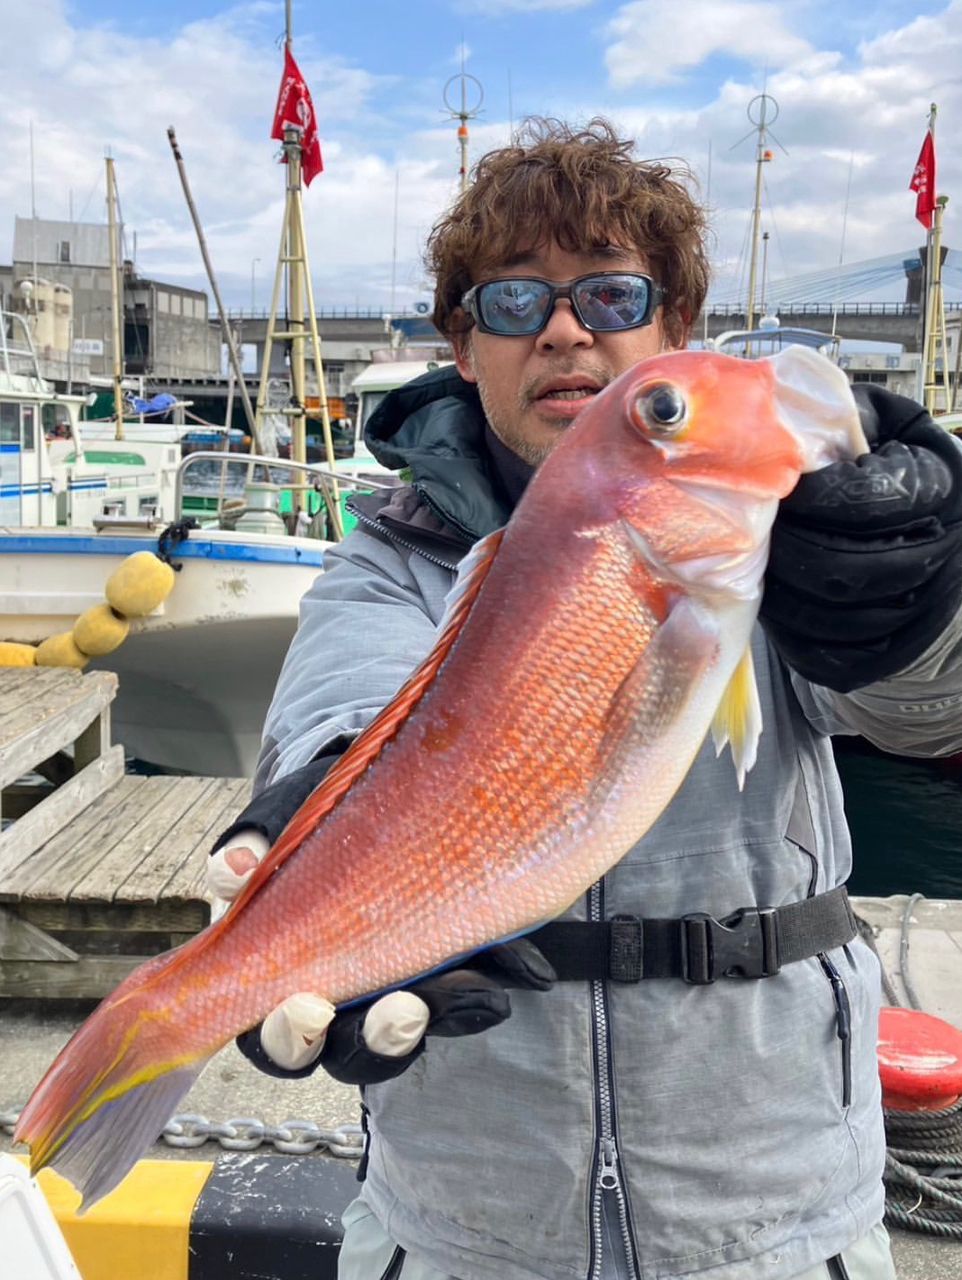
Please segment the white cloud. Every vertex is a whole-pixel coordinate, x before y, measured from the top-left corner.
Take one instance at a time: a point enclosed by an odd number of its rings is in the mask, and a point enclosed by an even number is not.
[[[645,0],[634,0],[621,8],[605,29],[614,40],[606,52],[606,63],[613,86],[624,89],[636,84],[668,84],[715,54],[725,54],[754,65],[772,68],[786,65],[810,52],[810,45],[788,29],[776,5],[760,0]]]
[[[491,17],[502,14],[553,11],[570,11],[588,7],[594,4],[596,0],[462,0],[458,7],[461,12],[476,12]]]
[[[9,261],[14,215],[30,213],[28,126],[34,125],[38,213],[45,217],[104,219],[104,148],[114,154],[127,231],[137,230],[138,265],[145,274],[205,287],[201,261],[165,134],[174,124],[226,300],[236,307],[249,303],[251,263],[256,257],[258,305],[266,306],[279,242],[284,182],[269,134],[282,57],[272,42],[280,24],[278,4],[249,4],[173,30],[162,38],[135,39],[112,27],[89,25],[61,0],[0,0],[1,125],[6,161],[0,168],[0,262]],[[962,157],[952,142],[962,119],[962,0],[935,15],[877,35],[846,56],[825,39],[815,50],[772,21],[743,73],[700,94],[659,91],[650,72],[688,46],[692,11],[744,15],[760,6],[723,0],[709,11],[696,0],[671,10],[655,0],[620,11],[643,10],[663,24],[633,55],[646,76],[622,87],[597,87],[582,100],[564,80],[548,81],[543,68],[533,90],[515,77],[515,127],[521,108],[580,121],[605,113],[637,140],[641,155],[686,157],[705,183],[709,142],[712,146],[711,202],[718,268],[736,278],[742,269],[754,176],[752,140],[731,148],[750,131],[745,106],[760,89],[762,61],[768,64],[767,89],[781,105],[774,132],[785,148],[765,170],[771,277],[831,267],[838,259],[850,157],[854,155],[845,255],[847,262],[918,246],[923,239],[907,184],[923,137],[930,99],[939,102],[939,188],[952,197],[946,216],[946,243],[962,243]],[[427,295],[420,258],[426,234],[457,191],[459,156],[455,125],[441,111],[441,91],[454,41],[439,40],[433,63],[421,79],[401,71],[389,78],[303,38],[296,51],[317,105],[326,169],[305,195],[305,211],[318,306],[387,306],[394,271],[398,307]],[[470,160],[508,140],[507,110],[499,114],[491,93],[470,129]],[[730,50],[712,24],[700,54]],[[393,265],[395,174],[400,178],[396,269]],[[585,57],[596,57],[585,21]]]

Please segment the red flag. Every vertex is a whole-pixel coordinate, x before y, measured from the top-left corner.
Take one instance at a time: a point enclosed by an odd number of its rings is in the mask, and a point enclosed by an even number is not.
[[[928,129],[909,186],[910,190],[917,193],[917,199],[915,216],[926,229],[931,230],[933,223],[933,216],[936,206],[936,161],[934,141],[931,129]]]
[[[285,63],[275,111],[271,137],[283,141],[284,126],[293,126],[302,130],[302,169],[305,185],[309,186],[314,177],[324,170],[313,104],[309,90],[289,48],[285,48]]]

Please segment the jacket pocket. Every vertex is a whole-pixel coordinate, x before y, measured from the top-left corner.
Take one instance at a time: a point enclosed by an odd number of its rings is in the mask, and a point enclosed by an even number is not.
[[[831,987],[835,1009],[836,1033],[841,1049],[841,1095],[843,1108],[847,1108],[851,1105],[852,1081],[851,1056],[851,1008],[847,990],[843,979],[834,964],[825,953],[819,953],[818,958],[822,968]]]

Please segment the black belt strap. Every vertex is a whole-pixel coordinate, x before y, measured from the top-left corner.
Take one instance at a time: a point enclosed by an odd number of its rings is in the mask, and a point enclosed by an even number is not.
[[[720,977],[762,978],[776,975],[782,966],[848,944],[858,931],[844,885],[829,892],[776,908],[746,907],[719,920],[706,913],[692,913],[677,919],[618,916],[601,922],[555,921],[528,935],[553,966],[560,980],[610,979],[621,983],[653,978],[681,978],[692,984],[708,984]]]

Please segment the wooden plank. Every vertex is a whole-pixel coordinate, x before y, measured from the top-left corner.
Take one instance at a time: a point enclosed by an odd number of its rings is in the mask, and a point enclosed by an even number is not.
[[[211,803],[216,793],[217,780],[210,778],[180,778],[173,781],[169,802],[173,819],[159,828],[155,821],[150,830],[139,828],[135,835],[142,842],[143,856],[117,884],[114,900],[157,902],[169,881],[183,861],[193,852],[209,825],[209,814]]]
[[[115,989],[123,979],[148,957],[82,957],[73,963],[9,961],[0,961],[0,998],[102,998]]]
[[[207,787],[171,827],[159,845],[133,870],[118,889],[116,898],[125,901],[157,901],[162,898],[181,895],[185,883],[195,880],[198,861],[206,859],[210,844],[229,819],[219,826],[225,807],[224,798],[228,783],[234,782],[246,787],[246,780],[209,779]]]
[[[207,901],[206,882],[206,865],[213,843],[225,828],[229,826],[247,802],[250,791],[250,779],[218,779],[216,792],[211,802],[206,829],[199,834],[193,848],[187,851],[180,865],[168,881],[164,891],[165,897]]]
[[[0,900],[3,900],[4,883],[8,875],[27,861],[29,857],[75,820],[78,815],[124,775],[124,748],[118,744],[101,757],[95,760],[68,782],[56,789],[0,834]]]
[[[97,758],[107,753],[111,745],[111,733],[110,708],[109,703],[76,738],[74,745],[74,768],[78,771]]]
[[[0,907],[0,960],[72,962],[78,958],[76,952],[34,925],[20,918],[11,911]]]
[[[0,669],[0,718],[5,716],[34,698],[45,696],[58,687],[65,687],[83,675],[79,672],[65,669],[28,667],[30,668]]]
[[[168,900],[153,904],[36,901],[24,898],[18,905],[18,915],[48,932],[84,931],[91,935],[121,931],[132,933],[156,931],[162,933],[198,933],[209,921],[209,909],[204,901]]]
[[[192,869],[185,867],[177,882],[177,891],[183,896],[189,899],[201,899],[209,903],[209,897],[206,884],[206,858],[214,841],[236,818],[250,797],[250,780],[230,780],[232,785],[225,787],[222,796],[224,805],[209,833],[204,856],[195,858],[192,863]]]
[[[71,887],[102,855],[104,848],[137,822],[139,794],[150,780],[146,778],[124,776],[77,817],[76,821],[35,852],[18,868],[0,872],[0,901],[31,897],[60,900],[67,896]]]
[[[50,757],[65,746],[74,742],[115,696],[118,684],[116,674],[109,672],[95,672],[81,681],[21,707],[14,713],[0,721],[0,788],[31,771],[35,764]]]
[[[170,831],[184,814],[209,790],[213,779],[193,777],[153,777],[147,779],[144,791],[153,802],[148,812],[139,814],[137,822],[112,844],[82,878],[75,881],[68,897],[73,901],[92,900],[108,901],[123,899],[122,886],[136,868],[146,860],[164,859],[164,844]]]

